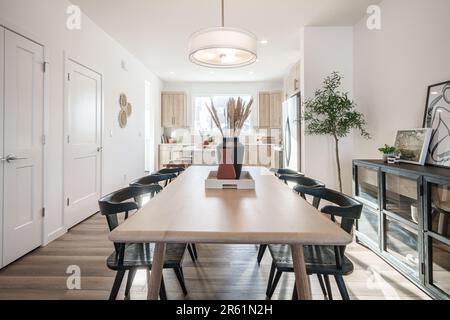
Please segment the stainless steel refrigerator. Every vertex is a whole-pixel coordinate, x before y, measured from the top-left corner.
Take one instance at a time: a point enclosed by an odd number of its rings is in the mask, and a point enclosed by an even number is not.
[[[296,95],[283,102],[283,133],[284,155],[284,168],[285,168],[297,171],[301,171],[301,118],[300,95]]]

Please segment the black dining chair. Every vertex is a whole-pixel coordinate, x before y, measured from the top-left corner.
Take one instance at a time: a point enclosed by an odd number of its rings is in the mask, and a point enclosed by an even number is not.
[[[279,177],[281,175],[291,174],[294,175],[303,175],[303,174],[297,171],[289,169],[270,169],[271,172],[275,174],[275,176]]]
[[[140,178],[135,180],[130,183],[130,186],[140,186],[155,185],[160,186],[160,183],[164,183],[166,187],[171,181],[177,177],[177,174],[176,172],[171,169],[167,169],[168,173],[157,173]],[[198,256],[197,249],[195,244],[189,244],[187,248],[190,256],[193,262],[197,262]],[[182,169],[178,174],[179,174],[185,170],[180,168],[173,168],[176,169]],[[161,189],[162,192],[162,186]]]
[[[130,184],[131,185],[142,186],[155,184],[160,185],[161,183],[166,187],[171,181],[177,177],[178,176],[174,173],[170,173],[166,174],[154,174],[148,175],[138,179],[133,180]]]
[[[345,254],[346,246],[305,246],[305,262],[308,275],[314,274],[323,275],[325,279],[328,299],[333,300],[330,283],[329,276],[334,276],[340,293],[343,300],[349,300],[349,295],[343,277],[353,272],[354,267],[352,263]],[[330,189],[322,188],[310,189],[312,188],[296,187],[297,191],[307,195],[321,199],[333,204],[324,206],[320,211],[329,216],[333,222],[338,223],[336,217],[340,218],[340,227],[351,235],[356,220],[360,218],[363,206],[359,202],[348,196]],[[288,245],[269,245],[269,250],[273,260],[267,291],[268,298],[271,298],[283,272],[294,272],[290,246]],[[296,291],[294,288],[294,296]]]
[[[128,275],[125,293],[125,299],[129,298],[131,287],[136,273],[138,269],[144,269],[151,270],[153,257],[154,245],[147,243],[134,243],[130,244],[118,243],[114,243],[115,251],[107,259],[107,265],[109,269],[116,271],[116,275],[109,299],[115,300],[126,272],[128,271]],[[140,207],[138,198],[149,194],[153,197],[157,193],[161,191],[160,186],[154,185],[149,185],[145,186],[133,186],[122,189],[112,193],[100,199],[99,204],[101,214],[106,217],[110,232],[119,226],[119,214],[124,213],[124,220],[126,220],[131,212],[138,210]],[[186,248],[186,244],[168,244],[166,250],[164,266],[165,269],[173,269],[182,289],[183,293],[187,294],[182,267],[182,263]],[[160,296],[162,300],[166,300],[167,298],[163,277],[161,283]]]
[[[178,167],[174,168],[165,168],[158,171],[153,174],[174,174],[178,177],[179,175],[185,171],[185,169],[181,167]]]
[[[298,186],[306,188],[321,188],[325,187],[325,184],[317,180],[306,177],[302,175],[283,174],[279,176],[279,180],[294,182]],[[259,246],[257,261],[259,266],[260,265],[268,245],[264,244]],[[313,198],[312,205],[317,209],[319,205],[320,199]],[[294,189],[295,191],[307,201],[306,196],[302,193],[298,192]]]

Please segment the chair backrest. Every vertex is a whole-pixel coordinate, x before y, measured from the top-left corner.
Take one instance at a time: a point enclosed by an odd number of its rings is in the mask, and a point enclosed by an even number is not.
[[[278,177],[281,175],[303,175],[303,174],[294,170],[288,169],[273,169],[269,170],[272,172]]]
[[[160,183],[161,182],[166,182],[171,181],[171,180],[176,178],[176,174],[172,173],[170,174],[154,174],[143,177],[135,180],[130,183],[131,186],[142,186],[155,184],[156,185]]]
[[[127,219],[130,211],[138,210],[140,206],[139,198],[145,195],[150,195],[152,197],[162,189],[160,186],[154,185],[148,185],[146,186],[131,186],[114,192],[103,197],[98,201],[101,214],[105,216],[107,220],[109,229],[111,231],[118,227],[119,224],[118,213],[125,213],[125,220]],[[114,244],[117,252],[119,250],[119,244]]]
[[[294,191],[298,193],[303,198],[307,201],[305,194],[302,190],[306,189],[325,188],[325,184],[318,180],[317,180],[300,175],[282,175],[278,178],[285,181],[285,183],[290,182],[292,182],[296,184],[295,188],[294,186]],[[320,198],[314,197],[313,196],[313,200],[312,205],[317,209],[320,203]]]
[[[320,211],[331,216],[335,222],[335,217],[341,217],[341,228],[351,235],[355,221],[360,218],[363,206],[361,203],[346,195],[330,189],[324,188],[312,188],[297,186],[296,190],[310,196],[317,197],[318,199],[325,200],[333,204],[324,206]]]
[[[181,167],[176,167],[178,168],[165,168],[160,170],[155,173],[158,174],[176,174],[177,176],[181,174],[181,173],[185,171],[185,169]]]

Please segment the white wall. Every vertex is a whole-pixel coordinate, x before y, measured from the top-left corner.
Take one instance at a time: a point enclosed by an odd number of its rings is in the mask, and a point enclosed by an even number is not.
[[[355,27],[355,98],[361,108],[367,115],[370,131],[373,137],[370,143],[355,138],[354,157],[359,158],[380,158],[377,147],[394,143],[397,130],[422,127],[426,101],[427,87],[432,84],[450,80],[450,20],[448,16],[450,12],[450,0],[386,0],[381,3],[382,29],[378,31],[369,31],[366,27],[366,19],[361,20]]]
[[[251,117],[253,125],[257,125],[258,120],[257,115],[258,93],[261,91],[275,91],[284,89],[282,80],[278,81],[258,82],[211,82],[207,83],[199,82],[190,83],[186,82],[165,82],[163,88],[164,91],[179,91],[186,92],[187,96],[188,119],[188,123],[192,124],[193,106],[193,100],[195,96],[218,94],[225,94],[250,95],[254,97],[255,103],[253,106],[253,111]]]
[[[65,0],[41,0],[37,1],[21,0],[0,0],[0,21],[15,30],[45,45],[47,60],[50,64],[49,72],[48,93],[47,132],[48,136],[46,149],[47,155],[45,182],[45,199],[46,211],[44,241],[51,240],[65,232],[63,217],[63,116],[64,54],[69,57],[103,74],[104,114],[103,143],[103,194],[121,187],[130,180],[143,174],[144,170],[144,131],[145,79],[152,83],[152,96],[156,117],[159,111],[161,83],[159,79],[134,57],[84,15],[82,17],[82,29],[78,31],[69,31],[66,27],[66,10],[70,3]],[[126,129],[120,129],[118,123],[118,99],[121,92],[126,93],[135,108]],[[123,59],[126,63],[128,71],[124,71],[120,66]],[[159,128],[155,128],[155,131],[159,137]]]
[[[340,72],[344,77],[341,90],[349,93],[352,98],[353,84],[353,27],[306,27],[302,29],[301,40],[301,77],[302,97],[304,101],[313,97],[316,89],[322,88],[323,79],[335,71]],[[338,189],[339,184],[337,172],[334,139],[326,136],[311,136],[307,135],[303,137],[302,168],[307,176],[323,181],[330,188]],[[340,140],[340,157],[341,161],[344,192],[351,195],[351,160],[353,156],[353,136]]]

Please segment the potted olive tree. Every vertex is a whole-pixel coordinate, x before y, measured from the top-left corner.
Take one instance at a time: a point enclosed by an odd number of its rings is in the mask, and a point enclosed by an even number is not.
[[[339,91],[343,77],[338,72],[334,72],[324,80],[322,89],[316,90],[314,98],[310,99],[305,102],[305,111],[303,116],[306,126],[306,134],[313,135],[327,135],[333,137],[335,144],[336,160],[340,191],[343,191],[342,181],[341,164],[339,152],[339,141],[349,135],[353,129],[357,129],[363,137],[370,139],[370,134],[365,130],[366,122],[363,114],[355,110],[356,104],[349,98],[348,93],[344,93]]]

